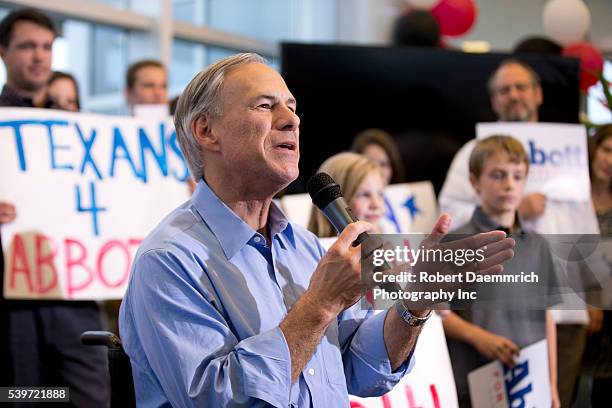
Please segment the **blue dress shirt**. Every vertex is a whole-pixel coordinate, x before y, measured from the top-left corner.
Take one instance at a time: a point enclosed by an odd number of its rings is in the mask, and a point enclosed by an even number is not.
[[[359,309],[359,304],[345,311],[329,326],[314,354],[295,383],[291,384],[291,360],[288,346],[279,324],[309,285],[310,278],[324,252],[316,237],[301,227],[291,224],[276,205],[272,204],[269,214],[270,243],[229,209],[204,182],[200,181],[191,200],[175,210],[158,225],[140,246],[120,312],[120,330],[123,343],[132,365],[137,404],[144,407],[224,407],[228,406],[325,407],[349,406],[348,393],[360,396],[376,396],[388,392],[412,366],[413,357],[393,373],[383,339],[384,313],[372,315]]]

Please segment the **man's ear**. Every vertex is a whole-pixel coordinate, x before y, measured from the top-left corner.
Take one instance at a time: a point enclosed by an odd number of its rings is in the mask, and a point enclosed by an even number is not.
[[[210,116],[204,112],[196,118],[192,123],[191,128],[192,133],[195,139],[204,150],[219,151],[220,149],[219,141],[212,127],[212,122]]]
[[[478,186],[478,178],[475,174],[470,172],[469,177],[470,182],[472,186],[477,193],[477,194],[481,194],[480,193]]]

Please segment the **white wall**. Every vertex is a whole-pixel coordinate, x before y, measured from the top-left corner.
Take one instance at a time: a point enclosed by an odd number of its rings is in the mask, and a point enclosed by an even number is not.
[[[547,0],[477,0],[479,11],[477,22],[471,31],[466,35],[450,41],[455,46],[466,40],[485,40],[489,42],[493,50],[506,51],[512,49],[517,42],[526,36],[536,34],[545,35],[542,20],[542,10]],[[364,44],[386,44],[390,42],[390,33],[395,19],[402,9],[403,0],[338,0],[338,38],[340,42]],[[612,53],[612,0],[585,0],[591,12],[592,20],[590,39],[605,52]]]
[[[401,0],[337,0],[338,17],[337,20],[337,38],[339,42],[347,43],[375,45],[376,44],[386,44],[390,43],[390,36],[394,21],[402,9],[402,4]]]
[[[542,12],[547,0],[477,0],[479,15],[477,22],[471,32],[453,42],[456,44],[466,40],[485,40],[490,42],[493,50],[503,51],[512,49],[522,38],[531,35],[546,35],[544,29],[542,21]],[[612,0],[588,0],[584,1],[590,9],[592,21],[591,25],[590,40],[604,51],[612,52]]]

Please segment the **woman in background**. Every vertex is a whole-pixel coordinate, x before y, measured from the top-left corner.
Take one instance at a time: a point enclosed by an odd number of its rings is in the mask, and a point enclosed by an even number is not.
[[[362,154],[377,164],[378,164],[385,179],[386,184],[393,184],[405,182],[404,173],[404,167],[401,160],[398,147],[390,134],[383,130],[379,129],[366,129],[355,136],[351,147],[351,151]]]
[[[612,389],[612,311],[595,308],[589,308],[590,321],[587,330],[588,338],[583,363],[585,371],[593,377],[593,385],[591,395],[591,402],[593,408],[609,406],[610,389]],[[599,128],[589,141],[589,150],[591,185],[591,193],[593,202],[598,220],[602,238],[612,238],[612,125],[606,125]]]
[[[378,228],[377,232],[382,232],[379,224],[384,214],[384,201],[383,197],[385,181],[378,165],[362,155],[356,153],[344,152],[335,155],[326,160],[317,172],[324,172],[330,175],[340,187],[346,201],[351,208],[353,213],[358,219],[366,221]],[[336,236],[336,232],[320,210],[313,206],[309,222],[308,229],[321,238]]]
[[[404,174],[404,167],[401,160],[398,147],[390,134],[383,130],[379,129],[366,129],[355,136],[350,150],[362,154],[377,164],[380,168],[386,184],[391,184],[402,183],[405,181]],[[387,226],[385,229],[389,233],[399,233],[406,232],[401,226],[389,199],[385,195],[384,200],[384,221]]]
[[[47,83],[47,103],[50,108],[76,112],[80,111],[80,102],[77,80],[70,74],[58,71],[54,71],[51,75]]]

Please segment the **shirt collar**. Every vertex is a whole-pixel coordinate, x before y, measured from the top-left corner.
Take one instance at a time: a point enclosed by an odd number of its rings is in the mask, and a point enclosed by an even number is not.
[[[475,210],[473,214],[470,222],[475,226],[478,231],[482,232],[486,232],[494,230],[500,230],[504,231],[508,235],[510,235],[508,227],[504,227],[496,223],[492,220],[482,211],[482,207],[478,206]],[[515,217],[515,223],[516,227],[512,235],[518,234],[522,235],[525,233],[523,227],[523,223],[522,219],[520,215],[517,210]]]
[[[218,197],[203,180],[200,180],[192,196],[191,201],[195,208],[217,239],[227,258],[230,259],[238,252],[258,233],[238,216],[222,201]],[[273,241],[275,235],[280,234],[284,235],[291,244],[295,247],[295,242],[291,225],[282,210],[272,201],[269,211],[268,218],[268,223],[270,230],[270,235]]]
[[[279,206],[273,200],[269,210],[269,217],[270,235],[273,240],[275,236],[283,237],[287,239],[290,244],[295,248],[296,246],[294,236],[293,228],[291,224],[286,216]],[[284,242],[282,243],[286,246]]]

